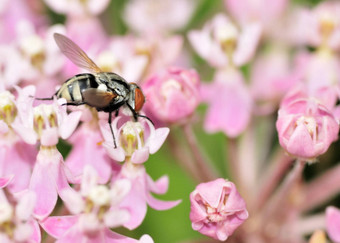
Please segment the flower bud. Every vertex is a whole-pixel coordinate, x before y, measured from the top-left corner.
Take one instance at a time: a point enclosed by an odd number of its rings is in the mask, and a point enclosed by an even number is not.
[[[224,242],[236,229],[239,226],[248,218],[248,211],[247,213],[245,202],[236,189],[235,185],[231,182],[220,178],[213,181],[199,184],[196,188],[190,195],[191,206],[190,219],[192,222],[193,229],[198,231],[203,234]]]
[[[313,161],[318,156],[326,152],[331,143],[337,139],[339,130],[339,125],[330,111],[324,106],[313,99],[298,99],[281,107],[278,114],[278,118],[276,125],[278,132],[280,145],[291,155],[298,158],[309,161]]]
[[[188,118],[195,110],[200,100],[199,94],[200,78],[195,70],[188,70],[177,68],[170,68],[165,71],[156,74],[145,82],[143,86],[143,90],[147,100],[146,105],[155,117],[164,122],[168,122],[173,123],[180,122]]]

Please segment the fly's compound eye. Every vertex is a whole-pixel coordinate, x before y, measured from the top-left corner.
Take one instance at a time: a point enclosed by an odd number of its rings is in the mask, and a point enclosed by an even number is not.
[[[136,88],[135,91],[135,102],[134,100],[135,106],[135,111],[137,112],[141,110],[145,102],[145,97],[141,89],[140,88]]]

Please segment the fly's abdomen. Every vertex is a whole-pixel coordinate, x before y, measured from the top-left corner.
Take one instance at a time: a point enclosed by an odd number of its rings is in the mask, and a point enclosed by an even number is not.
[[[65,82],[57,92],[56,95],[59,98],[63,98],[67,100],[68,102],[79,103],[83,102],[83,97],[82,92],[90,88],[97,88],[98,86],[98,81],[97,83],[96,78],[97,77],[92,74],[86,73],[82,74],[78,74],[71,78],[66,81]]]

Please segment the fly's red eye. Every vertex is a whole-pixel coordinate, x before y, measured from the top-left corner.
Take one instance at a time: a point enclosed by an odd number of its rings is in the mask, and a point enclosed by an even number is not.
[[[145,98],[143,93],[140,88],[136,88],[135,91],[135,110],[136,112],[140,111],[143,106],[145,102]]]

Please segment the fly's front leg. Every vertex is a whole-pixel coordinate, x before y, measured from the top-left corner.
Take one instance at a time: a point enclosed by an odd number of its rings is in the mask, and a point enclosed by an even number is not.
[[[114,144],[114,148],[117,148],[116,142],[114,134],[112,127],[111,123],[112,125],[112,112],[109,112],[109,116],[108,121],[110,128],[113,139]]]

